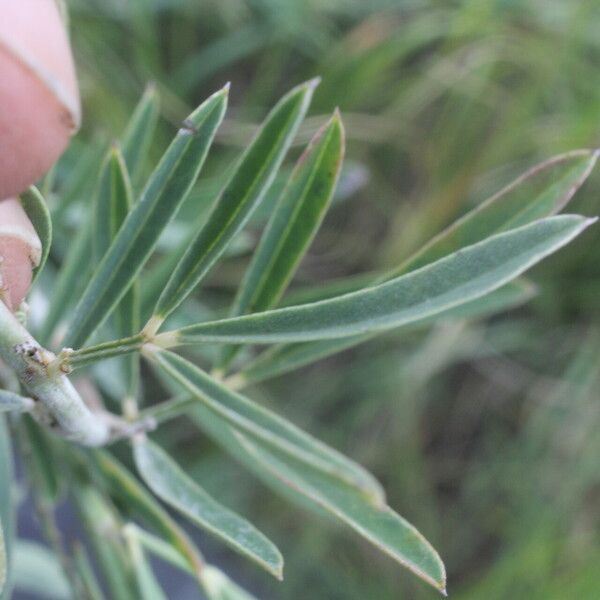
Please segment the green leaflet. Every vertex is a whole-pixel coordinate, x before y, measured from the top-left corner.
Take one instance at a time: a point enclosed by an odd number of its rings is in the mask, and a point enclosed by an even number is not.
[[[561,211],[589,176],[598,158],[599,151],[578,150],[557,156],[535,166],[436,236],[420,250],[399,266],[385,275],[386,279],[414,270],[439,259],[456,250],[480,241],[489,236],[525,225],[539,219],[553,215]]]
[[[122,150],[124,159],[132,179],[136,181],[147,156],[159,116],[159,98],[155,84],[150,83],[147,87],[134,112],[122,136]]]
[[[112,245],[94,274],[77,306],[65,339],[65,345],[76,348],[81,346],[109,315],[130,287],[135,278],[148,259],[161,233],[170,221],[189,192],[199,173],[218,127],[224,115],[227,99],[227,87],[213,95],[195,110],[186,120],[147,183],[140,200],[128,215]]]
[[[3,485],[0,485],[0,598],[4,600],[10,596],[10,579],[11,554],[14,535],[14,522],[13,503],[11,495],[13,476],[13,470],[12,451],[5,423],[4,417],[0,414],[0,481]]]
[[[442,232],[421,250],[393,270],[383,274],[363,274],[343,279],[311,289],[297,291],[285,298],[283,305],[289,306],[321,300],[356,291],[373,284],[383,282],[416,269],[468,245],[481,241],[486,237],[530,222],[537,218],[547,217],[561,210],[587,178],[596,163],[598,151],[579,150],[555,157],[532,168]],[[279,346],[244,369],[242,378],[257,381],[280,374],[366,341],[369,337],[359,336],[353,340],[319,341]],[[507,307],[511,306],[512,300],[507,295]],[[494,296],[490,301],[497,302],[501,296]],[[435,318],[444,319],[446,314],[442,313]]]
[[[124,527],[125,538],[128,545],[133,565],[139,598],[155,600],[166,600],[166,597],[157,580],[151,567],[146,559],[144,551],[139,540],[136,535],[131,533],[131,531]]]
[[[89,557],[83,545],[79,543],[75,543],[73,550],[73,561],[78,575],[88,600],[104,600],[104,597]]]
[[[390,329],[432,316],[450,308],[485,295],[507,283],[547,256],[568,243],[595,220],[573,215],[564,215],[539,220],[533,223],[492,237],[454,253],[432,264],[379,285],[319,302],[200,324],[159,335],[155,342],[163,347],[204,342],[266,343],[277,342],[295,342],[342,337]]]
[[[339,279],[313,288],[293,291],[282,301],[285,306],[296,305],[329,298],[344,293],[349,293],[371,285],[385,281],[421,267],[461,248],[478,242],[492,235],[527,224],[537,219],[552,216],[562,209],[586,180],[596,163],[599,152],[586,150],[577,150],[550,159],[533,167],[448,227],[417,252],[397,267],[385,273],[367,273]]]
[[[21,203],[41,241],[42,251],[40,262],[34,271],[34,282],[44,267],[49,254],[52,241],[52,223],[49,210],[41,194],[36,187],[32,186],[20,195],[20,199]]]
[[[257,600],[241,588],[218,569],[205,563],[200,573],[200,583],[209,600]],[[124,528],[127,536],[135,538],[142,547],[152,554],[178,568],[189,572],[189,566],[181,560],[180,555],[173,551],[172,547],[156,537],[133,524],[129,524]]]
[[[362,496],[328,475],[299,460],[272,447],[268,448],[256,438],[251,441],[246,435],[235,431],[226,421],[203,404],[198,404],[194,410],[194,422],[217,443],[276,491],[320,515],[329,514],[350,526],[362,536],[439,589],[443,589],[445,582],[444,566],[436,552],[415,528],[393,512],[384,504],[377,507],[366,501]]]
[[[93,487],[80,482],[73,487],[72,491],[78,511],[90,540],[100,571],[105,579],[110,597],[125,600],[135,600],[137,596],[134,592],[130,573],[127,549],[121,539],[121,525],[119,516],[104,496]]]
[[[296,165],[279,199],[238,291],[231,310],[231,316],[262,311],[276,306],[289,283],[300,261],[314,237],[329,207],[341,168],[344,150],[344,132],[339,112],[336,112],[330,121],[318,131]],[[235,347],[225,351],[223,366],[235,355]]]
[[[93,240],[93,258],[95,262],[100,262],[109,249],[132,205],[132,192],[126,165],[118,147],[112,146],[109,150],[100,171],[99,181],[93,204],[93,219],[94,223]]]
[[[273,451],[239,433],[234,433],[242,448],[263,468],[282,482],[318,505],[348,525],[363,537],[428,583],[445,593],[446,577],[444,565],[436,551],[416,528],[388,507],[375,507],[365,502],[350,491],[322,473],[287,456],[283,456],[277,451]]]
[[[128,170],[122,154],[118,147],[113,146],[109,151],[101,170],[98,187],[94,203],[94,227],[93,238],[94,264],[99,263],[108,251],[131,209],[133,204],[131,183],[129,177]],[[129,337],[140,330],[139,304],[139,282],[135,281],[119,303],[115,312],[116,330],[118,337]],[[127,387],[131,394],[135,392],[139,360],[133,355],[124,360],[123,364],[127,381]]]
[[[121,499],[129,509],[132,518],[141,519],[150,527],[162,535],[166,541],[185,561],[191,573],[197,574],[201,572],[203,563],[203,558],[186,534],[156,500],[147,491],[132,474],[107,452],[96,450],[92,456],[94,464],[99,470],[112,495]]]
[[[158,446],[146,440],[134,443],[134,457],[138,471],[151,490],[161,499],[181,512],[192,521],[222,540],[235,550],[248,557],[278,578],[282,578],[283,559],[275,546],[249,522],[224,507],[207,494],[199,485],[189,478],[179,466]]]
[[[242,229],[270,186],[308,108],[317,80],[312,80],[293,89],[281,99],[268,115],[255,137],[242,156],[230,179],[225,185],[205,224],[198,233],[172,274],[158,301],[148,328],[156,330],[164,320],[189,294],[204,277],[222,254],[235,235]]]
[[[379,484],[372,475],[360,466],[279,416],[245,397],[232,391],[215,379],[210,377],[199,368],[182,357],[167,351],[148,352],[148,358],[178,382],[199,401],[234,427],[254,439],[258,439],[263,443],[327,473],[350,487],[375,505],[380,505],[385,502],[384,493]]]
[[[262,353],[254,360],[231,378],[230,384],[244,385],[259,382],[280,375],[355,346],[372,338],[375,334],[363,334],[361,335],[321,341],[274,345]],[[534,295],[534,287],[526,281],[516,280],[480,298],[457,306],[434,316],[412,323],[411,328],[423,327],[445,319],[467,319],[479,318],[523,304]]]

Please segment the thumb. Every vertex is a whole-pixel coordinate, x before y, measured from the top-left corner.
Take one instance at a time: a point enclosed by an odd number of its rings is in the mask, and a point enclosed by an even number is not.
[[[41,243],[19,200],[11,198],[0,202],[0,299],[13,311],[18,308],[28,291],[32,280],[32,271],[39,263],[41,255]]]

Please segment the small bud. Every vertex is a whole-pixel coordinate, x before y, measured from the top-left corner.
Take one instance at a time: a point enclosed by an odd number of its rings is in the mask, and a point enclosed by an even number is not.
[[[52,165],[64,150],[73,132],[78,128],[80,120],[80,102],[74,67],[67,36],[55,0],[21,1],[2,2],[0,25],[0,141],[0,198],[17,196],[42,176]]]
[[[29,220],[19,201],[13,198],[0,201],[0,299],[13,311],[17,310],[27,293],[31,284],[33,269],[39,264],[41,256],[41,242]]]

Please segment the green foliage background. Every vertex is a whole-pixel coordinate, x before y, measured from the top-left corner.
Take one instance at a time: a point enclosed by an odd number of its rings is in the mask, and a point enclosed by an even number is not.
[[[297,286],[395,265],[449,223],[536,162],[574,148],[600,145],[600,4],[594,0],[472,0],[468,1],[388,0],[79,0],[70,2],[71,29],[84,102],[84,127],[53,176],[75,203],[86,196],[95,171],[106,141],[120,133],[147,81],[156,81],[164,107],[153,158],[158,158],[180,119],[211,92],[232,80],[231,107],[200,182],[179,217],[183,228],[197,198],[213,194],[232,160],[268,107],[290,86],[320,74],[322,81],[299,139],[304,143],[336,105],[341,108],[349,142],[338,196],[296,278]],[[257,388],[255,396],[371,469],[385,486],[390,504],[417,526],[437,548],[448,566],[449,591],[454,599],[596,599],[600,583],[599,437],[600,329],[600,230],[597,226],[531,274],[539,293],[526,306],[488,320],[440,325],[422,333],[393,333]],[[247,516],[277,542],[286,558],[286,582],[275,584],[207,539],[201,543],[212,563],[222,561],[238,580],[264,597],[338,599],[434,598],[437,594],[344,530],[294,509],[257,483],[181,419],[162,428],[158,437],[215,496]],[[205,306],[218,307],[232,298],[268,209],[269,202],[227,260],[185,309],[201,316]],[[600,214],[600,178],[596,172],[576,199],[573,213]],[[179,238],[175,227],[163,247],[175,246]],[[66,176],[75,170],[81,174],[78,182]]]

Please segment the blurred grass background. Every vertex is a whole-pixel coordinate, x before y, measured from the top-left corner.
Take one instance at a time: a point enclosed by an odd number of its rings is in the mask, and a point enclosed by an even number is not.
[[[213,157],[178,222],[185,228],[201,199],[212,195],[223,175],[268,108],[288,88],[317,74],[323,78],[300,140],[305,140],[337,105],[341,108],[350,143],[339,195],[296,279],[300,286],[393,265],[465,211],[535,163],[569,149],[600,146],[600,3],[596,0],[138,0],[70,0],[71,31],[84,101],[84,126],[56,173],[63,195],[76,204],[89,198],[91,178],[105,144],[120,133],[147,81],[154,81],[162,94],[162,121],[153,152],[156,159],[187,110],[230,79],[232,84],[231,106]],[[525,306],[480,322],[443,323],[424,332],[398,332],[252,389],[250,393],[370,468],[384,484],[392,506],[417,526],[439,550],[449,569],[449,592],[453,599],[596,599],[600,588],[600,405],[600,230],[598,226],[532,273],[539,294]],[[212,493],[256,523],[280,546],[286,558],[286,582],[278,585],[207,538],[200,541],[207,555],[262,597],[272,599],[377,600],[434,598],[438,595],[346,531],[290,505],[259,484],[182,420],[162,429],[161,438]],[[260,229],[260,214],[241,238],[236,251],[189,304],[189,311],[219,310],[231,298]],[[600,176],[596,172],[578,195],[572,212],[600,214]],[[163,248],[180,240],[177,227]],[[182,581],[178,599],[186,597]]]

